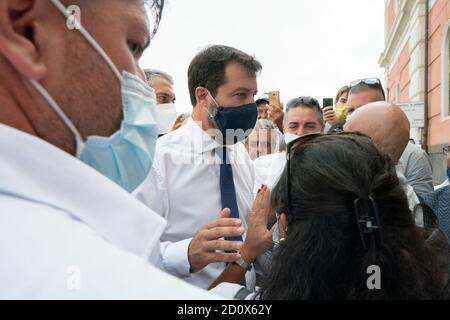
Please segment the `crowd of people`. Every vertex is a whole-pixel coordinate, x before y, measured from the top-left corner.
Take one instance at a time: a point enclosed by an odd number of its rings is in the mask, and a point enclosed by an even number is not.
[[[450,299],[450,180],[435,188],[430,159],[425,150],[410,141],[410,123],[401,108],[388,102],[380,79],[361,77],[338,90],[333,106],[324,106],[316,99],[301,91],[285,104],[273,105],[268,92],[260,95],[257,78],[264,66],[253,56],[227,45],[211,45],[201,50],[186,68],[192,113],[177,115],[173,77],[161,70],[142,70],[137,63],[153,32],[147,26],[146,13],[140,1],[113,1],[110,15],[103,20],[86,19],[87,24],[73,30],[67,29],[65,1],[56,0],[23,2],[10,0],[0,6],[0,298],[42,298],[73,299],[83,298],[196,299]],[[98,15],[97,1],[81,2],[87,15]],[[160,20],[165,1],[161,0],[150,3],[156,20]],[[106,27],[115,29],[116,38],[104,33]],[[447,174],[450,178],[450,154],[447,146]],[[129,33],[134,35],[133,40],[123,41]]]

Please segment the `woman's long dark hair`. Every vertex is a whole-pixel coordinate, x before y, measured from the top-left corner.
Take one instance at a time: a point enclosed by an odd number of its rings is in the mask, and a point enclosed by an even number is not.
[[[286,213],[288,218],[288,229],[285,241],[281,242],[274,259],[272,267],[260,294],[260,299],[443,299],[442,275],[438,269],[435,257],[420,235],[408,206],[408,201],[397,177],[393,162],[376,148],[369,138],[352,135],[331,135],[319,137],[297,148],[291,158],[290,170],[292,207],[290,213],[287,208],[287,178],[286,169],[272,195],[272,206],[279,213]],[[354,203],[356,198],[367,199],[372,194],[379,212],[384,244],[380,247],[375,246],[374,241],[368,250],[364,249],[355,216]],[[367,281],[371,275],[366,269],[374,264],[381,269],[381,290],[368,290]]]

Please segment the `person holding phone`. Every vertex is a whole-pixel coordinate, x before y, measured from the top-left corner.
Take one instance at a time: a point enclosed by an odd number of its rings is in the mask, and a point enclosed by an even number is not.
[[[281,103],[280,95],[279,91],[273,91],[268,93],[269,98],[268,111],[267,110],[268,119],[270,120],[277,125],[278,129],[283,133],[283,127],[284,111],[284,107],[283,103]]]
[[[325,131],[327,132],[330,128],[337,125],[341,122],[344,124],[348,109],[347,105],[347,101],[350,89],[349,86],[345,86],[340,88],[336,96],[335,101],[335,108],[333,108],[333,103],[326,105],[324,102],[323,108],[324,120],[326,123],[326,127]]]

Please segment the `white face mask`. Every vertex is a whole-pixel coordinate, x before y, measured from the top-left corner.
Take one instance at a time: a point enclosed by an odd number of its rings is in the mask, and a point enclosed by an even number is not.
[[[110,137],[90,136],[84,141],[75,125],[65,114],[62,109],[44,87],[36,81],[31,80],[32,85],[36,88],[47,101],[49,105],[57,113],[74,135],[76,140],[76,156],[81,160],[118,184],[128,191],[134,190],[147,176],[152,165],[157,135],[157,127],[155,114],[156,98],[154,90],[138,77],[125,71],[121,74],[110,58],[86,30],[82,27],[78,30],[109,66],[118,79],[118,85],[120,84],[122,100],[123,118],[120,129]],[[63,15],[67,16],[66,8],[58,0],[50,0]]]
[[[287,146],[290,142],[291,142],[299,138],[300,138],[300,136],[293,134],[289,133],[285,133],[284,136],[285,142]]]
[[[284,137],[286,145],[287,145],[293,141],[303,136],[311,135],[315,134],[319,134],[323,133],[321,131],[317,131],[317,132],[305,134],[301,136],[295,135],[296,134],[286,133],[285,132]]]
[[[177,116],[176,108],[174,103],[168,103],[166,104],[158,104],[156,107],[156,113],[158,128],[158,135],[162,135],[166,134],[170,132],[176,120]]]

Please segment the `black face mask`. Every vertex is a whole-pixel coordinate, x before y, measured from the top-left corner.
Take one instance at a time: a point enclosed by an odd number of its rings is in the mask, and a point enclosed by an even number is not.
[[[213,100],[217,106],[217,110],[216,115],[211,117],[222,134],[223,140],[226,144],[235,144],[246,139],[251,133],[256,125],[258,112],[256,103],[252,103],[236,107],[220,107],[213,97]]]

